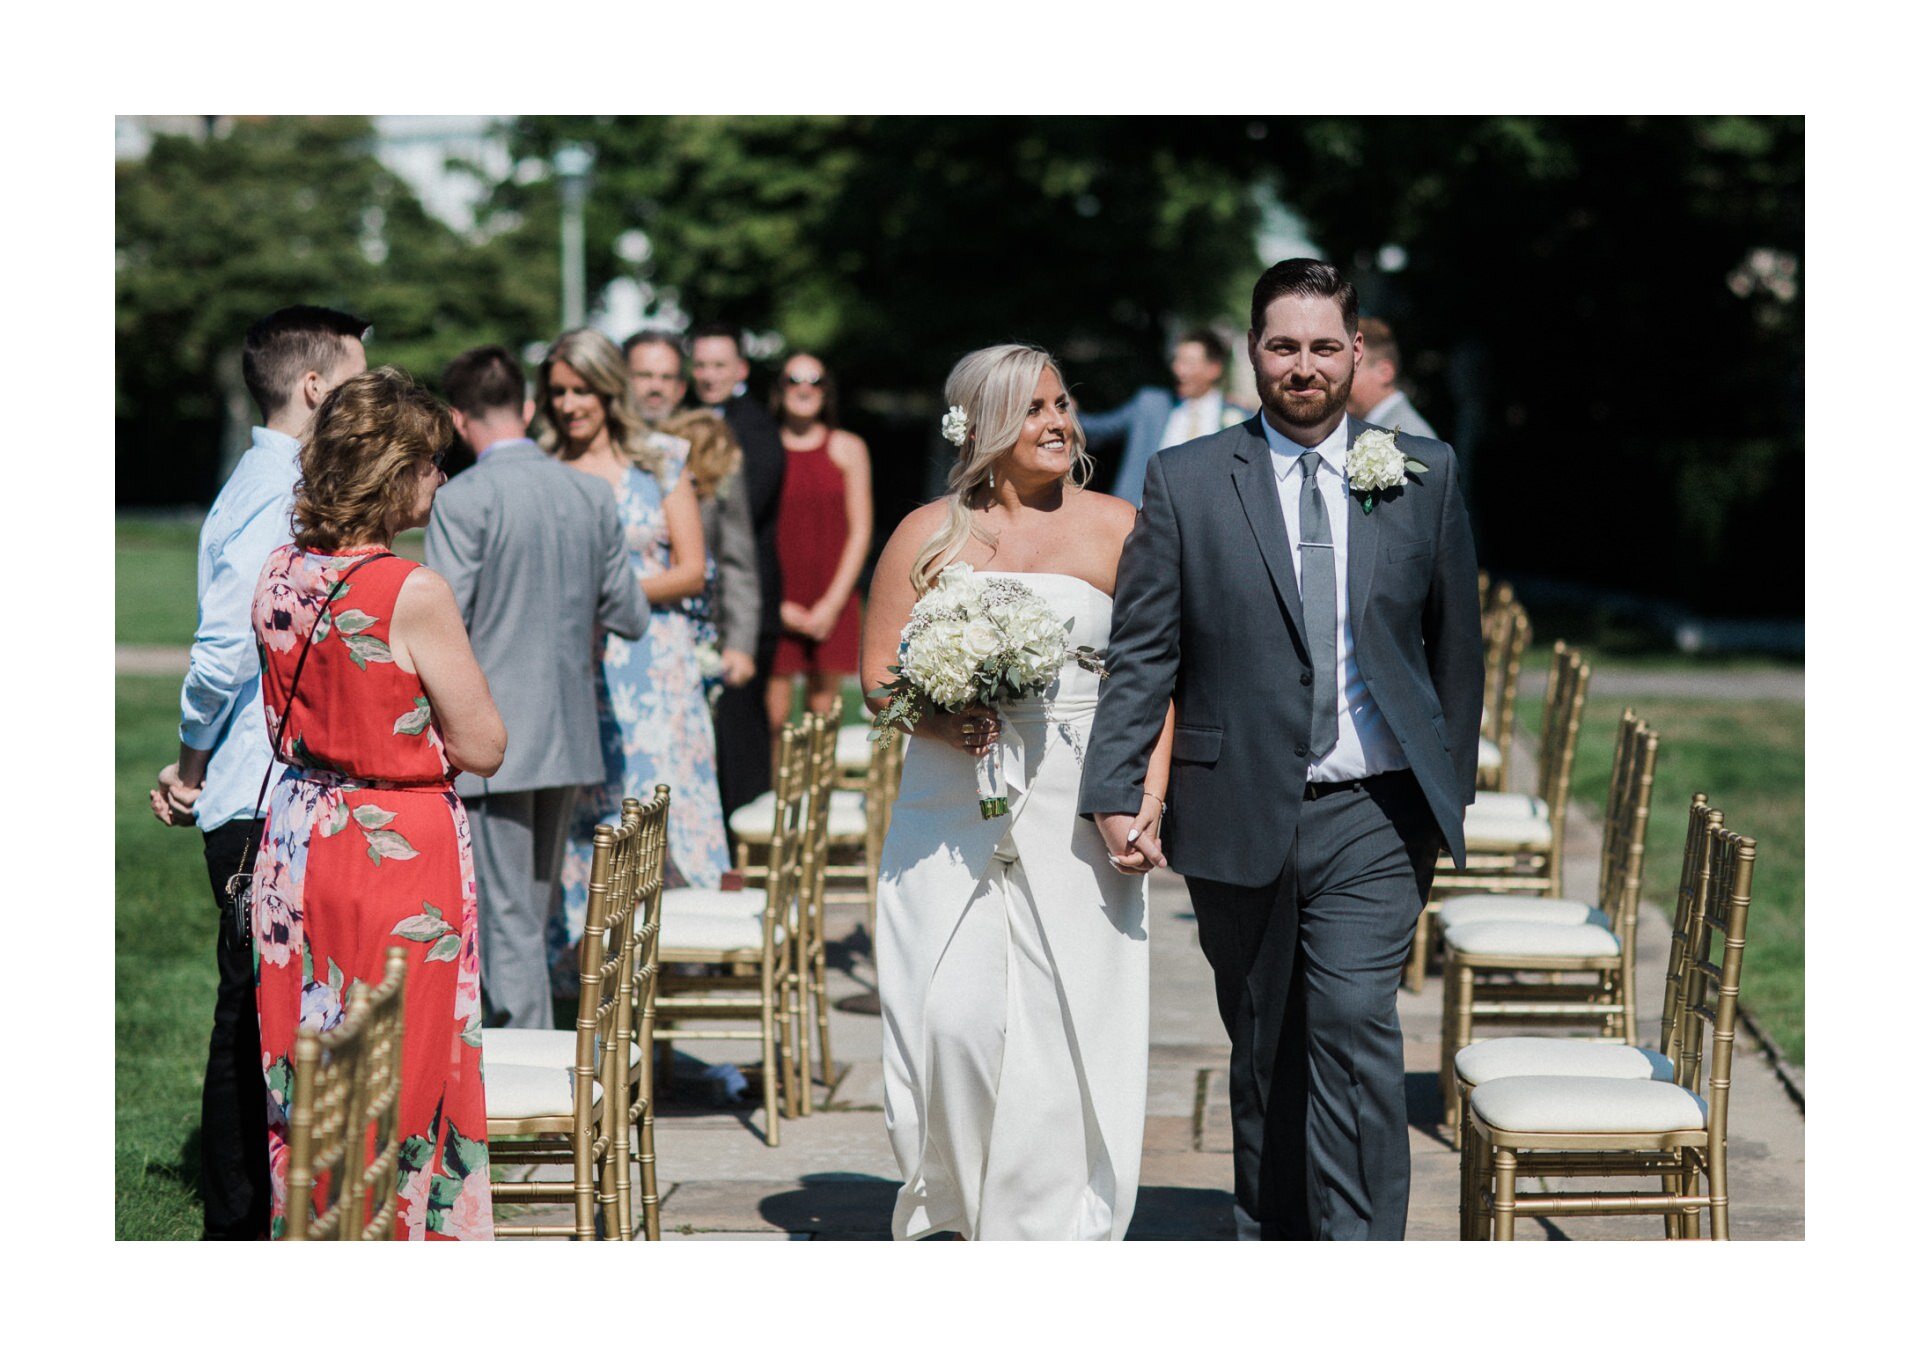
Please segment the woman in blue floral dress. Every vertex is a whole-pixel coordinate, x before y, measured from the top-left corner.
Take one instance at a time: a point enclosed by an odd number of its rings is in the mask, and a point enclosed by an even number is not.
[[[674,604],[702,593],[708,563],[693,486],[683,474],[685,443],[649,432],[632,401],[629,373],[617,347],[597,332],[576,329],[556,340],[538,374],[539,441],[547,450],[581,473],[600,475],[613,487],[630,559],[654,612],[647,630],[637,642],[602,634],[598,678],[600,727],[607,774],[602,786],[582,789],[569,835],[562,875],[565,943],[576,943],[583,925],[594,826],[618,823],[622,797],[649,798],[656,783],[671,786],[675,803],[668,827],[667,884],[715,887],[730,864],[717,787],[712,723],[696,655],[696,622]]]

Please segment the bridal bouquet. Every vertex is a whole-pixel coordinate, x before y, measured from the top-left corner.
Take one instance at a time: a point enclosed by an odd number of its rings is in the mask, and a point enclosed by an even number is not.
[[[1045,693],[1069,658],[1098,671],[1098,658],[1089,647],[1067,648],[1070,620],[1062,620],[1030,587],[1007,575],[981,580],[966,563],[944,568],[931,589],[916,603],[901,634],[899,663],[888,667],[895,679],[867,695],[891,700],[874,719],[871,739],[885,746],[896,728],[912,728],[930,710],[955,712],[975,704],[988,706]],[[1000,767],[998,741],[976,764],[982,818],[993,818],[1009,812]]]

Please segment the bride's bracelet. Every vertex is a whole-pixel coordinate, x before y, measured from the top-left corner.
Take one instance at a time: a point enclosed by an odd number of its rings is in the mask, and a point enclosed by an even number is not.
[[[1161,813],[1164,814],[1166,807],[1166,802],[1163,796],[1143,788],[1142,794],[1153,798],[1159,805]]]

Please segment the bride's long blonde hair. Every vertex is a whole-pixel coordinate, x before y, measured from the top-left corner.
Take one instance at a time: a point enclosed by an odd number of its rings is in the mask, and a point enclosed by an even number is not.
[[[908,576],[916,593],[925,593],[940,571],[957,557],[971,534],[991,543],[992,536],[974,527],[969,503],[975,491],[987,485],[993,467],[1017,442],[1042,373],[1051,368],[1064,389],[1067,383],[1059,364],[1048,351],[1033,345],[1004,344],[969,352],[955,365],[945,383],[945,405],[964,409],[968,430],[948,477],[948,520],[924,545]],[[1066,432],[1072,459],[1067,479],[1075,489],[1085,487],[1095,467],[1086,452],[1086,437],[1075,412],[1069,407]]]

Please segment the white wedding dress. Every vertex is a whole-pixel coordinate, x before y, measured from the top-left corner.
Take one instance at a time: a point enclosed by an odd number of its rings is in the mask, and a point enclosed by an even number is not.
[[[1099,677],[1070,660],[1048,694],[1000,710],[1008,815],[982,820],[972,758],[930,738],[910,742],[879,873],[877,961],[882,1008],[886,1124],[903,1179],[892,1231],[901,1240],[952,1230],[970,1239],[1121,1239],[1127,1231],[1137,1192],[1146,1100],[1148,975],[1144,877],[1112,870],[1096,828],[1076,814],[1083,756],[1099,691]],[[1110,632],[1111,599],[1073,575],[1025,573],[1017,575],[1072,625],[1068,644],[1104,652]]]

